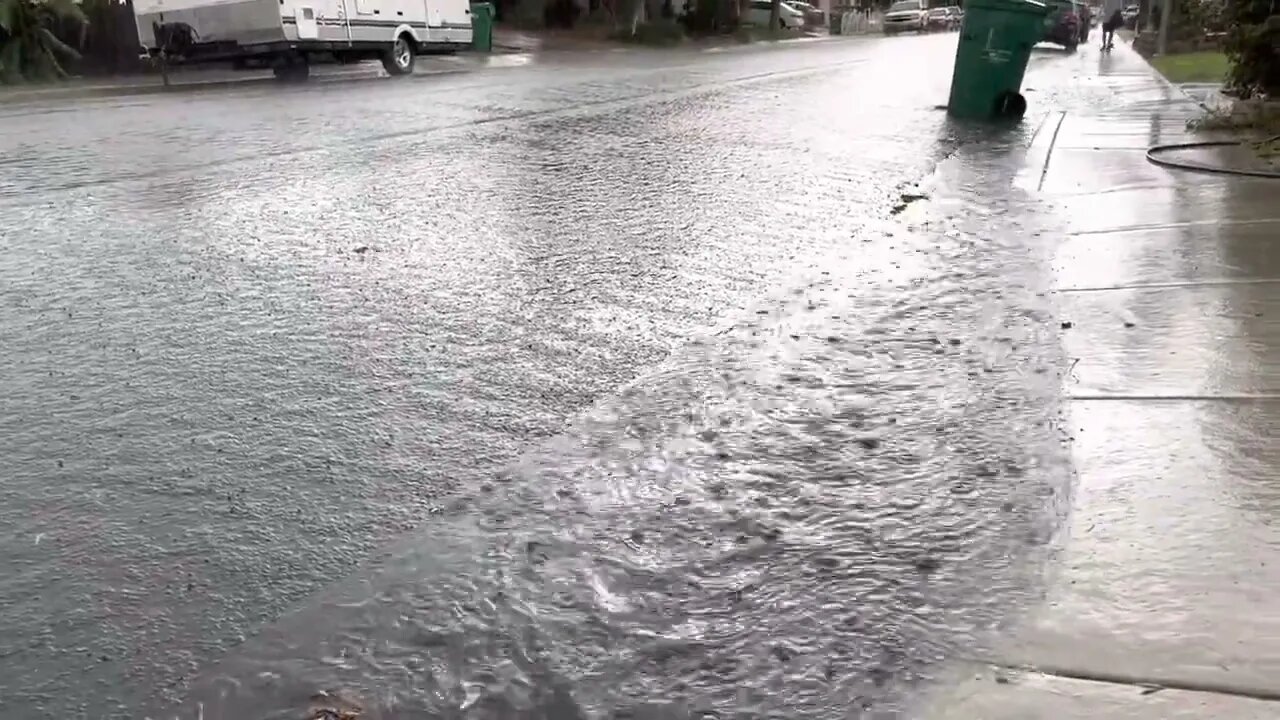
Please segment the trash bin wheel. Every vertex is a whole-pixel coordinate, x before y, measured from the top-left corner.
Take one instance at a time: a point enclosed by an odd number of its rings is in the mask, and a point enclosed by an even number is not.
[[[1000,118],[1013,119],[1019,119],[1026,113],[1027,105],[1025,98],[1019,93],[1010,91],[1006,91],[997,97],[995,105],[995,116]]]

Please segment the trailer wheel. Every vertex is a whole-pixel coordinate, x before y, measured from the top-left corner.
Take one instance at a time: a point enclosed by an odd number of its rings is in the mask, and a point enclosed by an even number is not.
[[[383,56],[382,61],[385,70],[392,76],[400,76],[412,74],[416,60],[414,42],[408,34],[400,34]]]
[[[276,58],[272,65],[273,73],[276,79],[285,82],[305,82],[309,76],[309,63],[306,56],[300,53],[282,55]]]

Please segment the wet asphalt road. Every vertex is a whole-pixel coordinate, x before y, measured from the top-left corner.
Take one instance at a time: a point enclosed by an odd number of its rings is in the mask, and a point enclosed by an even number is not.
[[[1068,474],[1055,424],[1060,354],[1042,297],[1049,265],[1033,246],[1034,221],[1012,221],[990,185],[1008,183],[1035,123],[1001,133],[952,126],[942,114],[955,35],[701,53],[608,53],[464,75],[0,109],[0,397],[0,625],[0,693],[13,718],[188,717],[297,717],[317,689],[350,692],[376,717],[603,718],[628,709],[655,717],[892,717],[904,711],[940,660],[979,652],[986,632],[1034,594]],[[1049,54],[1035,61],[1045,74],[1072,59]],[[935,211],[903,194],[952,198]]]

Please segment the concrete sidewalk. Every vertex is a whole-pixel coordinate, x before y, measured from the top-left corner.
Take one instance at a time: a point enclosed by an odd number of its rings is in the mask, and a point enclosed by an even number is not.
[[[1280,424],[1280,182],[1170,171],[1146,161],[1148,146],[1188,139],[1184,121],[1200,112],[1196,104],[1163,80],[1131,48],[1118,46],[1109,56],[1084,47],[1072,87],[1122,99],[1116,104],[1050,113],[1037,132],[1018,184],[1066,232],[1049,241],[1063,344],[1071,364],[1064,376],[1065,422],[1076,473],[1067,522],[1045,598],[995,646],[993,655],[959,671],[960,677],[929,704],[928,717],[941,719],[1200,718],[1280,718]],[[1032,73],[1028,85],[1051,82]]]

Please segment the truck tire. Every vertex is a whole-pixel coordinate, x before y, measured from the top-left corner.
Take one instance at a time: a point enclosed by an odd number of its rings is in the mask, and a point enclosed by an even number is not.
[[[411,37],[406,34],[402,34],[395,39],[390,47],[382,57],[382,63],[386,71],[393,76],[403,76],[412,74],[416,60],[414,42]]]
[[[291,53],[278,56],[272,63],[272,68],[275,78],[282,82],[305,82],[309,76],[309,62],[305,55],[298,53]]]

